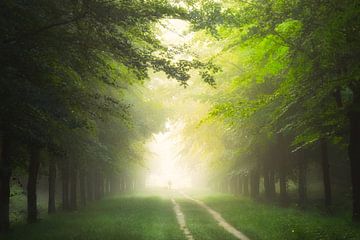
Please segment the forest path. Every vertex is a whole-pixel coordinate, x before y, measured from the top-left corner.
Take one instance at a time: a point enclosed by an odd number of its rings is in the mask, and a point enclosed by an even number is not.
[[[141,240],[145,239],[158,240],[235,240],[239,239],[229,232],[213,217],[202,207],[192,200],[185,197],[176,191],[170,191],[167,189],[161,189],[121,195],[107,198],[100,201],[93,202],[75,212],[61,212],[51,215],[43,215],[42,221],[29,225],[21,223],[12,225],[12,231],[5,235],[0,235],[0,239],[13,240],[46,240],[50,239],[55,240],[71,239],[86,240],[96,240],[100,239],[109,240],[115,240],[119,239],[130,240]]]
[[[180,192],[181,195],[185,198],[194,202],[199,206],[205,209],[212,217],[218,224],[218,225],[222,227],[236,238],[242,240],[250,240],[249,238],[230,224],[221,216],[222,215],[208,206],[203,202],[197,199],[191,197],[183,192]]]
[[[194,238],[191,233],[187,226],[186,225],[185,217],[178,203],[172,198],[171,200],[174,206],[174,211],[176,215],[176,217],[178,221],[180,228],[183,232],[187,240],[194,240]]]
[[[179,226],[179,222],[174,211],[174,204],[171,199],[174,199],[182,214],[181,218],[194,240],[239,240],[241,236],[236,237],[224,227],[224,222],[229,222],[236,229],[240,230],[252,239],[302,239],[307,240],[320,238],[325,240],[342,239],[360,239],[360,230],[359,225],[349,224],[349,218],[333,216],[328,216],[318,213],[300,211],[295,209],[277,207],[251,201],[250,199],[218,193],[203,191],[187,190],[190,199],[176,191],[171,191],[163,188],[109,197],[99,201],[93,202],[75,212],[64,212],[60,211],[52,215],[41,214],[42,220],[30,225],[20,222],[12,224],[12,231],[5,235],[0,235],[0,239],[9,240],[62,240],[66,239],[89,240],[170,240],[189,240]],[[46,209],[46,201],[42,207]]]

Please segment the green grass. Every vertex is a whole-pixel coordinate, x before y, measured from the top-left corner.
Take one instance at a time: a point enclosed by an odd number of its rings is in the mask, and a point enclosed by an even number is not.
[[[185,199],[175,192],[161,190],[154,193],[140,193],[135,195],[107,199],[94,203],[83,209],[72,213],[61,212],[50,216],[46,215],[38,223],[27,225],[20,221],[12,227],[12,232],[6,235],[0,235],[0,240],[93,240],[97,239],[106,240],[186,240],[178,225],[170,198],[175,197],[185,215],[187,226],[196,240],[234,240],[233,236],[220,227],[207,211],[191,201]],[[348,214],[338,215],[330,217],[316,210],[304,212],[293,208],[282,208],[265,204],[253,202],[248,199],[206,192],[194,193],[190,194],[203,201],[210,207],[219,212],[224,219],[253,240],[330,240],[347,239],[351,240],[360,239],[360,225],[353,224]],[[155,193],[157,197],[153,197]]]
[[[226,220],[253,240],[329,240],[360,239],[360,225],[351,223],[351,216],[328,216],[324,215],[319,212],[305,212],[290,208],[282,208],[266,204],[258,203],[249,200],[227,195],[218,195],[200,198],[209,206],[220,213]]]
[[[192,234],[196,240],[235,240],[237,239],[220,226],[218,224],[211,216],[206,210],[199,206],[195,203],[188,200],[180,199],[176,199],[181,208],[182,212],[184,213],[187,226]]]
[[[0,236],[0,239],[27,240],[76,240],[111,240],[109,239],[123,240],[184,240],[183,234],[179,228],[172,207],[172,203],[168,200],[155,197],[124,197],[104,200],[77,212],[71,213],[58,213],[54,215],[46,217],[37,223],[29,225],[19,224],[13,227],[12,232],[5,236]]]

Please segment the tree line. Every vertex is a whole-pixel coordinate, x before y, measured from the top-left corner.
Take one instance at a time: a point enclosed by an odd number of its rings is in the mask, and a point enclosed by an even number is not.
[[[223,46],[221,51],[209,57],[224,70],[216,76],[219,92],[207,100],[211,106],[209,113],[201,122],[202,126],[207,129],[211,126],[226,126],[217,136],[223,139],[225,149],[218,160],[223,164],[218,168],[213,168],[214,187],[223,181],[230,181],[235,191],[250,195],[255,199],[259,198],[260,190],[264,189],[265,198],[271,201],[278,199],[283,206],[289,205],[289,180],[297,184],[299,205],[304,207],[307,201],[308,171],[314,162],[320,166],[324,193],[324,204],[330,212],[332,204],[332,188],[331,170],[341,172],[349,169],[343,179],[351,178],[351,184],[346,184],[343,188],[351,187],[352,214],[354,222],[360,220],[360,130],[359,39],[359,3],[355,1],[319,1],[311,0],[299,1],[258,0],[254,1],[226,1],[219,3],[208,1],[197,13],[203,20],[193,24],[200,29],[207,29],[212,36],[213,41],[220,41]],[[345,164],[339,169],[330,169],[329,159],[337,156],[336,162]],[[205,140],[209,154],[215,153],[211,141]]]
[[[100,199],[108,192],[114,192],[129,186],[137,176],[139,169],[132,164],[141,161],[144,141],[150,134],[161,126],[161,119],[153,113],[159,110],[156,104],[152,105],[137,93],[135,85],[140,84],[147,78],[149,69],[162,72],[184,85],[190,77],[189,70],[196,69],[202,73],[205,81],[212,82],[211,72],[214,66],[199,61],[173,60],[173,53],[163,46],[156,36],[156,23],[163,18],[176,18],[185,19],[189,16],[186,10],[167,1],[156,0],[152,1],[106,1],[102,0],[56,1],[41,0],[21,1],[1,1],[0,6],[0,100],[0,233],[9,230],[9,201],[11,192],[12,178],[27,173],[27,220],[30,224],[38,220],[37,197],[37,185],[39,174],[39,168],[47,168],[49,194],[48,199],[48,212],[53,213],[56,209],[55,194],[57,178],[61,180],[62,196],[61,206],[65,210],[76,210],[79,204],[84,205],[89,201]],[[151,115],[154,119],[145,119]]]

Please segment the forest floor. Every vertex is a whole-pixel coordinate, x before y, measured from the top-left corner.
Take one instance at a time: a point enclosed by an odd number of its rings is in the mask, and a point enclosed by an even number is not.
[[[239,239],[224,229],[206,208],[176,192],[164,191],[158,191],[104,199],[99,202],[91,204],[85,208],[75,212],[69,213],[60,212],[50,216],[46,216],[37,223],[29,225],[21,223],[14,225],[11,232],[4,236],[0,235],[0,239],[11,240],[61,240],[101,240],[115,239],[128,240],[233,240]],[[251,201],[247,199],[222,194],[192,193],[190,195],[221,215],[224,220],[235,229],[239,230],[252,240],[271,240],[342,239],[360,239],[360,226],[352,224],[349,217],[343,216],[326,216],[318,212],[304,212],[291,208],[287,209]],[[174,201],[179,211],[175,214]],[[179,213],[182,224],[181,228],[179,224]],[[184,235],[184,225],[188,234]]]

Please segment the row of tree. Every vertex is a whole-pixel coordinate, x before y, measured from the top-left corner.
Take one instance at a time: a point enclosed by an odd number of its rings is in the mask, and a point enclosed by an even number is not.
[[[276,0],[230,1],[220,2],[204,1],[202,7],[192,16],[198,20],[194,24],[195,29],[206,29],[213,37],[212,42],[220,41],[222,47],[203,57],[212,59],[224,69],[217,77],[218,92],[207,98],[203,96],[202,100],[211,106],[209,113],[201,122],[201,129],[197,123],[188,129],[198,128],[198,132],[188,131],[189,141],[201,138],[201,143],[196,143],[189,155],[197,153],[204,159],[208,159],[210,163],[212,185],[218,186],[224,179],[225,183],[230,179],[240,192],[250,193],[254,198],[258,198],[260,189],[264,188],[264,194],[268,200],[275,200],[279,190],[279,198],[282,205],[289,205],[289,179],[298,185],[299,203],[304,207],[307,197],[307,175],[310,165],[313,173],[314,164],[320,166],[324,192],[325,205],[329,210],[332,204],[331,171],[340,174],[346,193],[348,185],[352,189],[353,221],[360,221],[360,106],[359,61],[360,46],[359,15],[360,7],[358,1],[348,0],[344,1],[332,0],[280,1]],[[335,158],[333,165],[339,165],[338,169],[330,169],[329,158]],[[211,135],[220,138],[221,143],[205,133],[211,129]],[[347,176],[351,176],[351,184],[347,182]],[[203,34],[199,39],[205,39]]]
[[[183,9],[167,1],[156,0],[152,1],[135,0],[131,1],[78,0],[52,1],[46,0],[20,1],[1,1],[0,6],[0,157],[0,232],[8,231],[9,227],[9,203],[11,187],[11,176],[22,175],[26,172],[28,176],[26,189],[28,222],[37,221],[37,184],[40,165],[48,168],[47,172],[49,179],[49,213],[54,212],[56,208],[55,197],[56,172],[60,172],[62,188],[62,208],[68,210],[76,209],[79,201],[84,205],[87,201],[101,198],[105,193],[119,189],[119,184],[127,184],[124,179],[135,178],[137,169],[132,164],[140,161],[142,157],[144,139],[161,126],[161,117],[156,115],[158,107],[148,101],[132,85],[140,82],[148,77],[148,70],[161,71],[185,85],[190,76],[188,71],[194,68],[200,70],[205,81],[212,82],[211,72],[214,66],[197,61],[171,60],[174,54],[161,44],[155,35],[156,23],[163,18],[188,18],[188,13]],[[145,119],[147,115],[154,119]],[[119,182],[119,175],[124,180]]]

